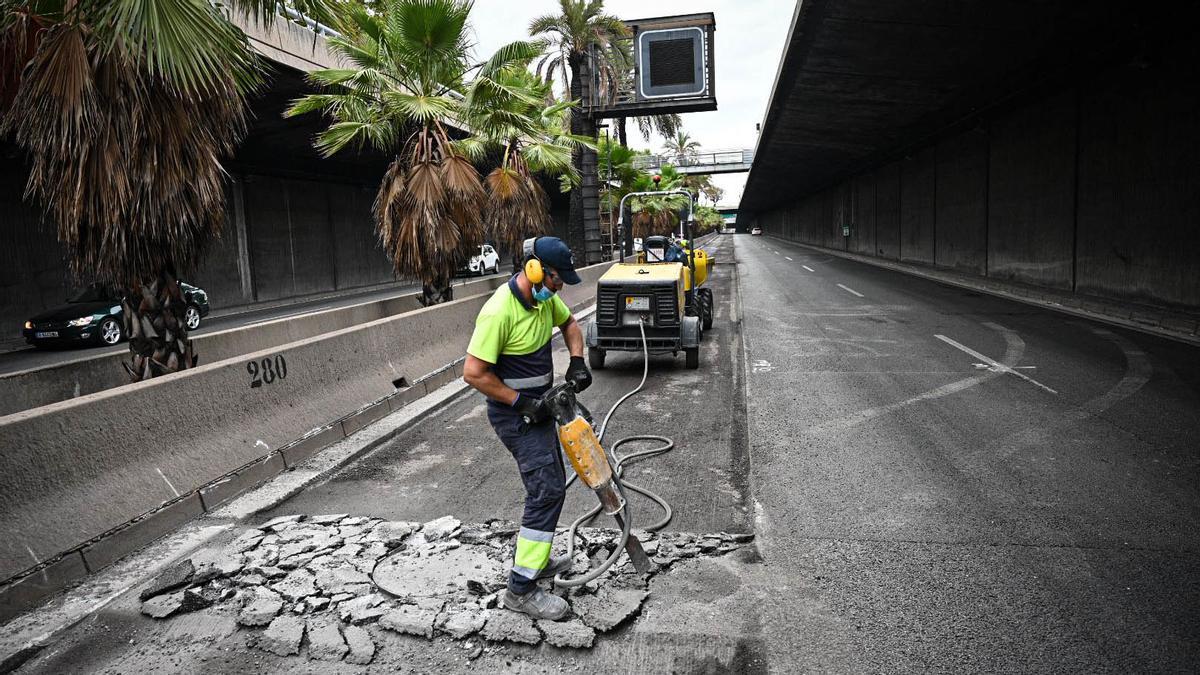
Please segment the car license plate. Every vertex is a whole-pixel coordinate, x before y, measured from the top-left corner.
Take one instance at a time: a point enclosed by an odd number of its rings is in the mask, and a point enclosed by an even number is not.
[[[55,338],[59,337],[59,333],[56,331],[46,331],[42,332],[36,332],[34,337],[41,338]]]
[[[643,311],[648,311],[650,307],[649,297],[641,296],[630,296],[625,298],[626,310]]]

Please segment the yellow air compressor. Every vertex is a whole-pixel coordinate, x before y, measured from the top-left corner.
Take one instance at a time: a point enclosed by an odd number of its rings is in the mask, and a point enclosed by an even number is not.
[[[631,213],[626,200],[650,196],[675,196],[687,198],[687,206],[680,211],[680,232],[678,237],[650,236],[643,239],[642,249],[633,262],[620,262],[613,265],[597,282],[597,308],[594,320],[586,325],[585,334],[589,364],[594,369],[603,369],[608,351],[642,351],[644,346],[651,354],[684,352],[686,368],[699,369],[702,332],[712,327],[713,319],[713,297],[710,289],[702,286],[708,278],[713,260],[705,251],[692,247],[693,196],[684,189],[665,191],[631,193],[621,199],[621,219],[627,252],[632,252]]]

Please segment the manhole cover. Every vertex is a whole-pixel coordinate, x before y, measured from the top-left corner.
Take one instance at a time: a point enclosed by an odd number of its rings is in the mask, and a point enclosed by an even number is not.
[[[412,598],[437,597],[466,591],[468,581],[476,581],[488,587],[504,582],[504,565],[488,555],[487,547],[463,546],[419,557],[414,551],[403,549],[381,560],[372,573],[373,580],[377,586],[394,596]]]

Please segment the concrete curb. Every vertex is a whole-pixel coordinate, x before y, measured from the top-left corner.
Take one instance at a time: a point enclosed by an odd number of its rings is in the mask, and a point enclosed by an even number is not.
[[[1103,310],[1119,306],[1116,302],[1088,296],[1058,293],[1045,289],[1022,286],[993,279],[979,280],[947,270],[935,270],[912,264],[879,259],[874,257],[807,244],[767,235],[770,239],[825,254],[919,277],[941,283],[1105,323],[1193,345],[1200,346],[1200,320],[1183,314],[1142,305],[1121,305],[1124,309],[1120,316]]]

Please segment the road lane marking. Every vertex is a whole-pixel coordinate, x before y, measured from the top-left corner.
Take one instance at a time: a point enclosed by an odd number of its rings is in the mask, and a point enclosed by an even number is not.
[[[802,267],[806,270],[810,272],[814,272],[816,271],[806,265],[802,265]]]
[[[942,398],[966,390],[993,378],[1000,377],[1002,373],[989,370],[986,374],[977,375],[944,385],[921,393],[904,400],[860,411],[816,425],[806,430],[805,433],[824,435],[841,433],[858,425],[917,403]],[[1021,358],[1025,349],[1025,343],[1014,331],[1001,327],[995,327],[1002,332],[1006,344],[1005,363],[1016,364]]]
[[[779,251],[775,250],[773,252],[777,255],[779,255]]]
[[[866,296],[844,285],[839,283],[838,286],[844,290],[856,296],[862,298]]]
[[[793,261],[792,257],[784,256],[786,260],[791,261]]]
[[[1019,372],[1012,367],[998,362],[946,336],[939,334],[935,334],[936,338],[976,358],[990,366],[995,372],[1008,373],[1027,381],[1032,384],[1053,394],[1058,394],[1057,391],[1029,377],[1023,373]]]
[[[176,488],[160,469],[156,467],[156,470],[172,491],[177,498],[180,494]]]
[[[1031,426],[1002,437],[995,438],[983,446],[975,446],[976,452],[990,454],[1011,454],[1020,448],[1044,445],[1046,438],[1063,429],[1083,423],[1090,418],[1095,417],[1139,391],[1150,379],[1153,373],[1153,367],[1145,353],[1127,340],[1103,328],[1086,326],[1094,333],[1114,343],[1125,354],[1126,368],[1121,380],[1104,393],[1068,410],[1049,425],[1039,420]]]

